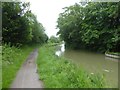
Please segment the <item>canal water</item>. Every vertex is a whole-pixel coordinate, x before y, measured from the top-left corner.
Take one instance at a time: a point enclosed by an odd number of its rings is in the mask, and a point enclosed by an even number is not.
[[[62,44],[58,46],[57,49],[56,53],[55,54],[59,56],[62,56],[68,59],[69,60],[70,60],[77,65],[85,69],[88,73],[93,74],[98,74],[105,75],[104,78],[105,76],[106,83],[109,87],[114,88],[118,88],[118,62],[119,60],[112,58],[107,57],[103,54],[96,53],[88,51],[82,50],[67,50],[67,49],[65,50],[64,44]]]

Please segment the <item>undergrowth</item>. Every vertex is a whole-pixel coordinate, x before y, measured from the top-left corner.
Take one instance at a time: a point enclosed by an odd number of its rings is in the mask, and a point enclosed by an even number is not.
[[[82,68],[78,67],[71,62],[64,58],[63,57],[59,57],[55,56],[55,47],[51,46],[45,45],[39,49],[39,55],[37,60],[38,68],[38,72],[40,76],[40,80],[42,80],[44,84],[44,87],[47,88],[101,88],[105,87],[104,78],[103,76],[97,75],[93,75],[89,74],[84,70]]]
[[[2,87],[2,46],[0,44],[0,90]]]
[[[9,88],[12,83],[12,82],[15,78],[18,71],[23,63],[26,59],[30,53],[35,47],[36,46],[29,47],[31,46],[27,46],[27,45],[20,48],[17,48],[13,46],[11,46],[8,44],[4,44],[2,47],[2,88]]]

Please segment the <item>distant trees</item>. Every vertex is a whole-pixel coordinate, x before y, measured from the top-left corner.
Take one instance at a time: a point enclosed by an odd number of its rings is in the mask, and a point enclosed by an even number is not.
[[[48,37],[45,33],[45,29],[42,24],[38,22],[35,15],[33,14],[32,13],[31,20],[33,22],[31,22],[32,36],[33,36],[32,41],[34,43],[43,43],[47,42],[48,38]]]
[[[60,41],[59,37],[51,36],[49,40],[49,42],[54,43],[59,43]]]
[[[36,43],[42,43],[46,42],[48,37],[47,36],[44,31],[45,30],[41,23],[38,22],[35,15],[31,12],[29,8],[30,8],[30,3],[14,2],[3,2],[2,5],[2,38],[3,42],[7,43],[11,42],[13,44],[19,44]]]
[[[66,42],[66,46],[69,47],[76,49],[85,48],[83,49],[88,49],[101,52],[110,51],[120,52],[120,2],[90,2],[84,7],[83,8],[80,4],[76,4],[72,6],[64,8],[64,12],[60,14],[57,23],[58,21],[58,23],[57,27],[60,29],[58,33],[62,39]]]

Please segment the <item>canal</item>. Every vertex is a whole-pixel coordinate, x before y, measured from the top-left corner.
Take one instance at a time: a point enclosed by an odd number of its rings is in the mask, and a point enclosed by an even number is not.
[[[113,58],[106,57],[104,54],[96,53],[88,51],[82,50],[71,50],[65,49],[64,44],[60,44],[62,45],[57,46],[57,49],[55,54],[59,56],[62,56],[66,58],[82,68],[84,68],[88,73],[93,74],[99,74],[104,75],[105,80],[107,85],[112,88],[117,88],[118,86],[118,60]]]

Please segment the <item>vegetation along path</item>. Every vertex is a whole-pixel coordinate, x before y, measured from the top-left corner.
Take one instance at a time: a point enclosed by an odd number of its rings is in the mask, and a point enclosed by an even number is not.
[[[11,86],[11,88],[42,88],[43,87],[42,83],[39,79],[39,77],[37,73],[37,67],[35,62],[38,54],[38,50],[36,49],[32,52],[31,53],[28,58],[19,71],[17,75],[15,80],[13,82]]]

